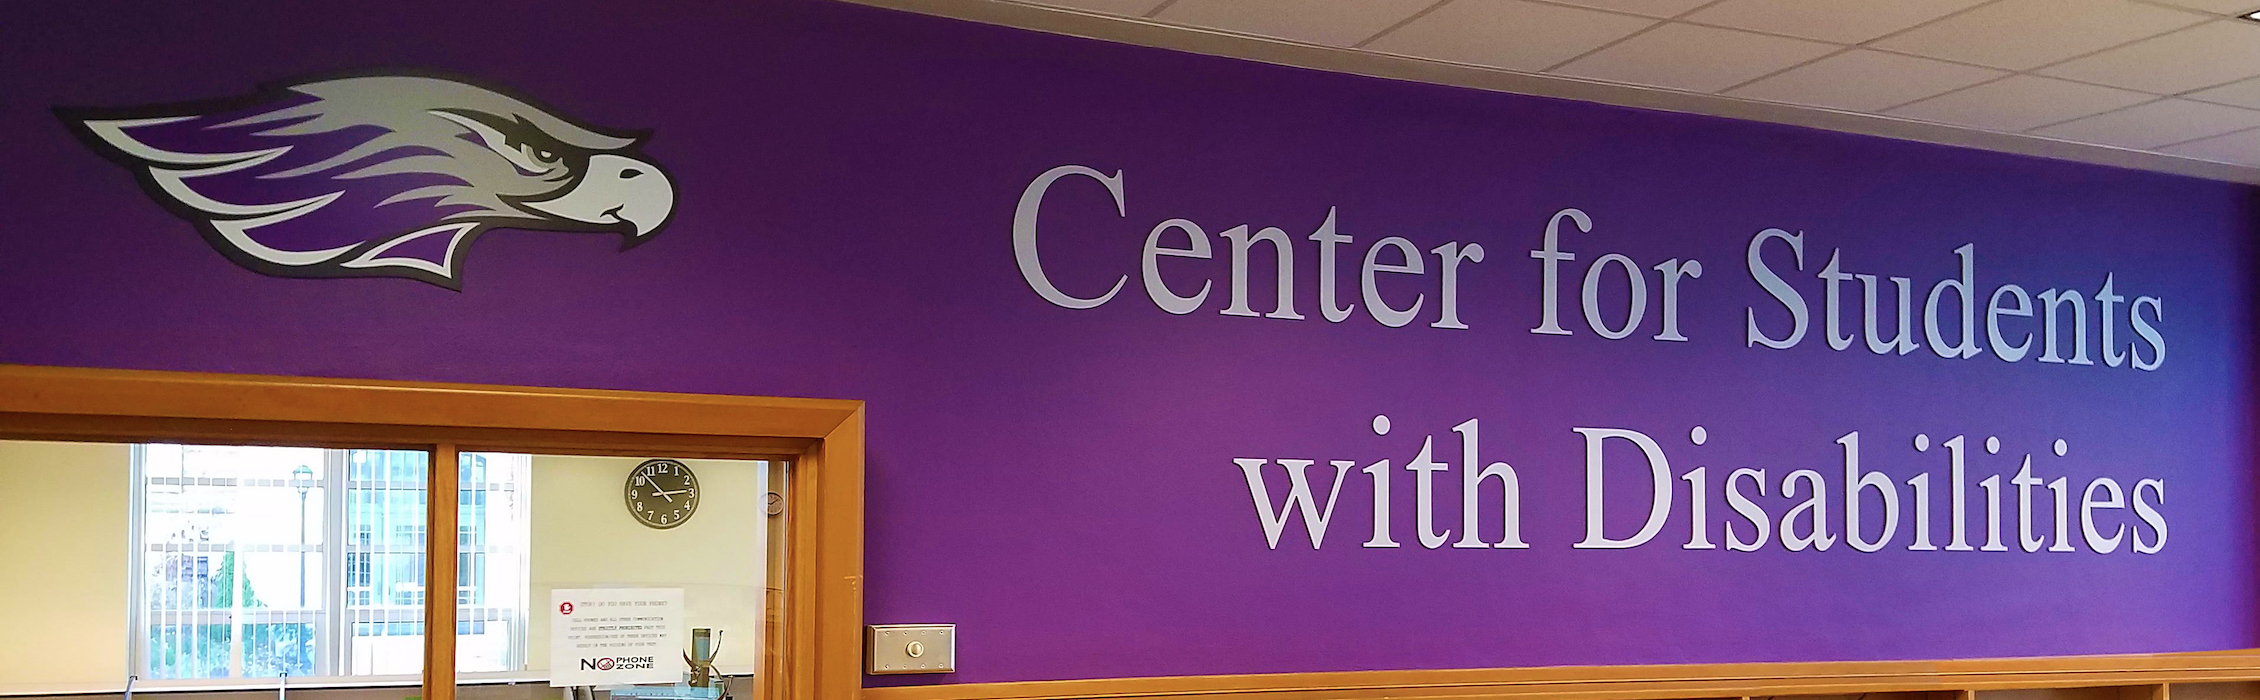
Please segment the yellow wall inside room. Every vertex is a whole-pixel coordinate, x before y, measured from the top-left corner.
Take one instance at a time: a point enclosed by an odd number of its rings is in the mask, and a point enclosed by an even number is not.
[[[127,664],[130,445],[0,441],[0,600],[9,601],[7,633],[0,635],[0,686],[123,682]]]
[[[549,593],[554,588],[675,587],[685,588],[686,628],[708,627],[722,630],[721,654],[716,664],[727,674],[751,673],[756,665],[765,585],[766,535],[766,465],[757,461],[683,460],[696,474],[701,489],[699,508],[685,524],[662,531],[641,525],[627,512],[622,489],[639,458],[535,456],[531,465],[531,519],[530,604],[537,612],[531,619],[527,659],[532,670],[549,668]]]

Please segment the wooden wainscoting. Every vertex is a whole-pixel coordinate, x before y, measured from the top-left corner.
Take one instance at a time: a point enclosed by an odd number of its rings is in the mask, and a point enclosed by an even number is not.
[[[2210,653],[1966,660],[1569,667],[1456,670],[1430,670],[1165,677],[866,688],[865,700],[1076,700],[1209,697],[1242,700],[1440,700],[1568,698],[1583,700],[1670,700],[1778,698],[1800,700],[2260,700],[2260,649]]]

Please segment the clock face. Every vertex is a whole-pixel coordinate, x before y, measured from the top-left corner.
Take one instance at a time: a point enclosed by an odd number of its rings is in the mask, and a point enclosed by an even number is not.
[[[667,529],[679,526],[694,514],[698,506],[699,488],[696,476],[689,467],[678,461],[666,459],[653,459],[638,465],[630,474],[624,489],[626,504],[632,516],[646,526],[658,529]]]

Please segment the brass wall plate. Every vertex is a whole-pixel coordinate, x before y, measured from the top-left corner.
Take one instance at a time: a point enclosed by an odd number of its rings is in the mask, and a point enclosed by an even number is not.
[[[954,624],[904,624],[900,625],[869,625],[866,631],[866,673],[873,675],[945,673],[955,672]]]

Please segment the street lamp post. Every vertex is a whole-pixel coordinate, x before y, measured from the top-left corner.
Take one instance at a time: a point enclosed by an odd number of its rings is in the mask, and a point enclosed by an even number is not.
[[[292,471],[293,483],[300,498],[300,526],[299,539],[300,551],[298,591],[299,609],[302,613],[306,607],[306,580],[307,508],[307,497],[313,484],[312,480],[315,474],[307,465],[301,464]],[[302,635],[306,627],[296,627]],[[302,647],[305,641],[301,636],[298,641]]]
[[[302,610],[306,604],[306,554],[304,547],[307,542],[307,497],[309,493],[314,472],[306,465],[301,465],[292,471],[293,481],[301,501],[299,544],[300,546],[299,581],[298,590],[299,606]]]

